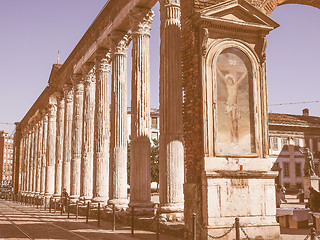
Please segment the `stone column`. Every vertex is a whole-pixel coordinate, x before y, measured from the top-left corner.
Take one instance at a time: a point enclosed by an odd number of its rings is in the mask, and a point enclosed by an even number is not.
[[[32,168],[33,156],[32,158],[33,153],[32,148],[33,130],[33,126],[31,125],[29,126],[28,141],[28,145],[27,162],[27,191],[28,195],[30,195],[32,191],[31,184],[32,186],[32,177],[31,179],[32,173]]]
[[[34,122],[32,122],[30,128],[30,134],[29,157],[29,178],[28,191],[30,196],[33,196],[33,174],[34,156],[34,133],[35,131]]]
[[[62,95],[58,100],[57,120],[56,125],[57,126],[56,133],[56,149],[55,170],[55,179],[54,198],[59,198],[61,197],[62,185],[62,169],[63,153],[64,123],[64,122],[65,101]]]
[[[81,157],[82,139],[83,117],[83,97],[84,87],[81,74],[73,74],[74,94],[73,114],[72,131],[72,143],[71,150],[72,154],[71,165],[71,171],[70,176],[71,174],[70,193],[70,200],[73,202],[77,201],[80,196],[80,184],[81,162]]]
[[[37,170],[38,152],[38,136],[39,126],[38,119],[37,119],[34,126],[34,141],[33,152],[34,150],[33,157],[33,166],[32,183],[33,181],[32,188],[32,192],[35,196],[36,194],[36,187],[37,181],[36,183],[37,177]]]
[[[93,159],[94,137],[94,125],[95,103],[95,80],[94,63],[86,63],[83,67],[84,92],[83,117],[83,134],[82,147],[81,170],[81,191],[80,195],[82,200],[86,202],[87,201],[92,199],[93,195]]]
[[[31,138],[31,128],[32,127],[28,126],[27,134],[26,151],[26,178],[25,182],[26,186],[25,193],[28,194],[29,194],[30,188],[29,184],[30,182],[29,176],[30,174],[30,160]]]
[[[180,0],[160,0],[161,23],[160,70],[160,152],[159,160],[160,164],[159,168],[160,182],[160,203],[161,211],[164,216],[169,215],[175,215],[180,218],[183,212],[184,198],[183,192],[184,174],[184,155],[183,132],[182,105],[182,89],[181,58],[180,48],[181,40],[181,32],[180,17],[181,13],[180,4]]]
[[[21,179],[21,193],[23,193],[23,195],[26,191],[26,165],[27,147],[27,131],[25,128],[23,131],[23,140],[22,157],[22,166]]]
[[[95,60],[96,82],[95,109],[95,116],[94,149],[93,172],[93,202],[99,202],[104,205],[107,201],[109,196],[108,192],[109,188],[109,171],[110,127],[110,106],[109,108],[110,100],[110,86],[109,82],[110,78],[110,53],[106,54],[106,50],[101,49],[97,51]]]
[[[72,130],[73,108],[73,91],[72,84],[67,83],[64,86],[65,109],[64,122],[64,132],[63,151],[63,155],[62,176],[62,190],[64,187],[69,195],[70,192],[70,182],[71,166],[71,162],[72,154],[71,156],[72,140]]]
[[[151,201],[151,177],[150,154],[150,129],[151,125],[150,114],[150,71],[149,48],[150,34],[151,26],[154,14],[151,9],[137,8],[131,11],[130,22],[132,33],[133,46],[132,49],[132,88],[131,111],[131,139],[130,162],[130,202],[129,206],[133,206],[141,208],[152,208],[153,204]]]
[[[43,134],[43,117],[41,114],[41,116],[38,123],[38,129],[37,152],[37,157],[36,174],[36,194],[38,195],[40,194],[41,176],[41,164],[42,158]]]
[[[55,176],[55,170],[56,148],[56,131],[57,109],[57,104],[55,103],[50,103],[49,106],[48,126],[47,145],[47,158],[46,175],[45,196],[48,198],[52,196],[53,196],[54,192]]]
[[[43,129],[42,148],[41,169],[40,182],[40,195],[43,196],[45,195],[46,177],[47,156],[47,145],[48,127],[48,116],[47,109],[45,109],[42,111],[43,119]]]
[[[112,52],[112,80],[111,103],[111,133],[110,166],[110,185],[110,195],[109,204],[115,204],[117,209],[126,209],[128,205],[127,192],[127,53],[129,41],[128,37],[120,33],[122,32],[113,32],[111,36]]]

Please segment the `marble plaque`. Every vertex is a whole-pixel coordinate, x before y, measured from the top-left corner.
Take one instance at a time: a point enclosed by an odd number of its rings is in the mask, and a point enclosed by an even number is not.
[[[215,69],[216,73],[217,95],[216,122],[217,126],[215,144],[216,154],[222,156],[243,156],[254,155],[256,152],[255,137],[254,114],[253,80],[251,60],[240,50],[234,47],[223,50],[218,57]]]

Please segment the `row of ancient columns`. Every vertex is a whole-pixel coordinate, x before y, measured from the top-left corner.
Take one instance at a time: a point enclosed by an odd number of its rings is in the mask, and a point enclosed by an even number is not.
[[[130,20],[131,34],[114,30],[109,37],[110,49],[100,49],[96,51],[94,61],[83,64],[81,72],[76,72],[66,80],[64,86],[48,86],[55,89],[48,99],[48,103],[36,114],[22,130],[21,153],[21,191],[26,194],[39,195],[47,197],[60,197],[62,189],[66,189],[70,196],[71,201],[88,201],[113,204],[118,208],[126,208],[130,206],[145,208],[152,208],[150,184],[151,180],[150,161],[150,78],[149,43],[151,26],[154,14],[150,9],[137,8],[131,11]],[[184,154],[182,130],[182,102],[180,44],[180,4],[178,0],[168,1],[162,0],[161,5],[161,55],[160,78],[160,202],[164,212],[183,211]],[[130,179],[130,204],[127,195],[127,49],[132,39],[132,73]],[[109,77],[112,68],[112,85],[110,90]]]

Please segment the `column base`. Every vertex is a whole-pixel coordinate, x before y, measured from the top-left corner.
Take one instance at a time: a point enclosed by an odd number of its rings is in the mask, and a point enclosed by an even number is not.
[[[129,209],[128,207],[127,211],[131,212],[133,206],[134,208],[135,215],[154,215],[155,213],[155,206],[156,204],[150,201],[151,202],[130,202],[129,205]]]
[[[128,199],[112,199],[108,201],[108,205],[111,205],[110,207],[112,208],[112,204],[113,205],[115,205],[116,212],[117,211],[126,211],[128,209],[128,205],[129,201]]]
[[[92,196],[83,196],[79,197],[79,202],[82,204],[87,204],[87,203],[92,201]]]
[[[59,199],[61,198],[61,194],[55,194],[54,193],[53,198],[58,200]]]
[[[79,199],[79,195],[72,195],[68,198],[70,199],[70,203],[76,203]]]
[[[100,203],[102,206],[107,205],[108,199],[107,197],[96,197],[92,198],[92,203],[96,203],[96,204]]]
[[[160,217],[162,221],[176,222],[180,222],[184,221],[184,204],[182,203],[168,203],[166,204],[160,205]]]

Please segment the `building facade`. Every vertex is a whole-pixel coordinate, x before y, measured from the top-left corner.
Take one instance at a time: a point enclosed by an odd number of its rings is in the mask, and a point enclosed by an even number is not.
[[[5,131],[0,131],[0,173],[1,185],[4,186],[10,186],[12,185],[13,175],[13,153],[14,143],[13,138],[9,137],[9,134]]]
[[[320,117],[309,116],[309,109],[304,109],[302,115],[294,115],[274,113],[269,113],[269,122],[270,156],[275,161],[273,169],[279,171],[279,175],[276,179],[276,183],[281,184],[288,190],[295,192],[303,188],[303,180],[304,174],[303,170],[305,161],[304,155],[300,151],[305,151],[305,147],[308,147],[314,155],[315,167],[315,171],[318,176],[320,175],[319,168],[319,161],[318,152],[320,148]]]

